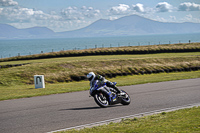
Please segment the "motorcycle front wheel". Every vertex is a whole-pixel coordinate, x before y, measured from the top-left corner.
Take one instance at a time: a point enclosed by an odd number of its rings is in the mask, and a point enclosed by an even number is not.
[[[122,92],[126,93],[126,97],[127,98],[122,98],[121,100],[121,104],[125,105],[129,105],[131,101],[130,97],[127,92],[125,92],[123,89]]]
[[[104,108],[108,106],[109,104],[109,103],[106,97],[103,93],[98,93],[94,95],[94,99],[95,101],[99,106]]]

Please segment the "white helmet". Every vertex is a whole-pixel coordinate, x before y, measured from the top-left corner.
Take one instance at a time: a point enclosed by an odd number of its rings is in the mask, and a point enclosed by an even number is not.
[[[87,77],[89,80],[90,81],[94,80],[95,76],[96,75],[92,72],[91,72],[87,74]]]

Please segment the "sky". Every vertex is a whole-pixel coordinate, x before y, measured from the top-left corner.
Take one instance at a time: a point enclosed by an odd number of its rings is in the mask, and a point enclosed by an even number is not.
[[[56,32],[60,32],[74,30],[82,28],[87,26],[96,21],[100,19],[105,19],[114,20],[124,16],[134,15],[134,14],[150,19],[162,22],[173,22],[180,23],[187,22],[200,23],[200,0],[0,0],[0,24],[8,24],[13,26],[19,29],[28,28],[37,26],[42,27],[46,27]]]

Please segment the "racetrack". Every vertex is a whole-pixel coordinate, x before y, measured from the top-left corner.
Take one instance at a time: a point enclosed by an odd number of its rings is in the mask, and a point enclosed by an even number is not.
[[[45,96],[12,100],[0,101],[0,133],[13,133],[17,132],[24,133],[28,132],[31,133],[35,133],[52,131],[96,122],[126,116],[167,108],[197,103],[200,103],[200,78],[197,79],[193,79],[173,81],[129,86],[120,87],[128,92],[131,97],[132,101],[130,105],[126,106],[118,105],[111,106],[107,108],[100,108],[89,95],[88,91],[60,94]]]

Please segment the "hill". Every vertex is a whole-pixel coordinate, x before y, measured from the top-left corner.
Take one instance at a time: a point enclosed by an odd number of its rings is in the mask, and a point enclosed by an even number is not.
[[[199,33],[200,31],[200,23],[168,23],[160,22],[152,20],[135,15],[133,15],[129,16],[123,17],[113,21],[101,19],[86,27],[78,30],[67,32],[60,33],[59,32],[60,36],[64,36],[69,37],[69,36],[74,37],[78,37],[80,36],[85,37],[89,37],[94,36],[92,37],[99,36],[116,36],[139,35],[158,34],[170,34],[189,33]]]
[[[21,39],[34,38],[61,38],[82,37],[93,37],[114,36],[124,36],[139,35],[160,34],[170,34],[191,33],[200,33],[200,23],[192,23],[188,22],[182,23],[170,23],[160,22],[152,20],[136,15],[130,15],[132,16],[127,16],[114,20],[109,20],[101,19],[84,28],[72,31],[61,32],[57,32],[57,33],[45,27],[36,27],[24,29],[18,29],[12,26],[5,24],[0,24],[0,39],[12,39],[17,38]]]
[[[28,39],[45,38],[50,38],[54,37],[56,33],[53,31],[45,27],[35,27],[23,29],[18,29],[14,27],[7,24],[0,24],[0,39]]]

